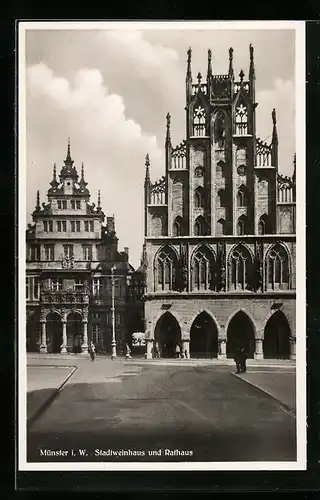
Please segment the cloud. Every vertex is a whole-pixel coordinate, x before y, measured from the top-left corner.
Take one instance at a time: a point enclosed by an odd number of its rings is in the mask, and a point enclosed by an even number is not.
[[[34,186],[37,182],[41,182],[41,192],[44,197],[50,181],[51,163],[63,158],[67,137],[71,136],[72,154],[78,165],[84,160],[88,186],[94,196],[99,188],[104,202],[104,210],[109,214],[115,213],[117,218],[117,232],[123,246],[127,246],[128,240],[133,241],[132,256],[136,265],[140,256],[143,239],[143,195],[144,161],[147,151],[154,165],[153,172],[162,174],[163,162],[163,151],[158,148],[155,136],[146,134],[138,122],[126,115],[125,103],[120,95],[109,93],[103,81],[101,73],[98,69],[83,68],[75,72],[71,81],[57,75],[45,64],[41,63],[29,67],[27,72],[28,84],[28,96],[27,111],[29,123],[27,133],[27,140],[33,153],[29,158],[28,169],[28,186]],[[33,211],[33,197],[28,203],[28,212]],[[136,235],[132,238],[130,231],[136,231]],[[50,136],[50,129],[54,132],[54,137]],[[137,201],[137,193],[142,194]],[[36,148],[31,147],[36,143]]]

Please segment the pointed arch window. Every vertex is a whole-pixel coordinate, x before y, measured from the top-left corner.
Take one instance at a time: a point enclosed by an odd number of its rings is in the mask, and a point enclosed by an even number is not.
[[[200,105],[199,105],[195,107],[193,115],[193,136],[205,136],[206,134],[206,113],[204,108]]]
[[[173,236],[177,237],[182,236],[183,236],[183,222],[182,217],[178,216],[177,216],[174,221],[173,226]]]
[[[268,253],[267,260],[267,272],[268,280],[267,287],[274,290],[279,289],[289,289],[289,260],[287,252],[283,246],[279,244],[275,244]]]
[[[226,221],[222,218],[218,220],[216,226],[216,236],[221,236],[227,234],[226,229]]]
[[[247,217],[244,215],[243,215],[239,217],[237,224],[237,235],[239,236],[244,235],[248,233],[247,226]]]
[[[235,290],[251,290],[252,286],[251,282],[252,272],[252,268],[253,264],[251,255],[248,249],[242,245],[238,245],[232,252],[229,261],[229,269],[231,288]]]
[[[215,260],[213,255],[209,248],[204,246],[196,251],[192,259],[192,288],[194,291],[199,290],[209,290],[213,288],[213,278],[214,274]]]
[[[219,189],[219,191],[217,193],[217,207],[226,207],[226,193],[225,189]]]
[[[194,231],[195,236],[202,236],[206,234],[206,226],[204,218],[201,216],[200,216],[195,220]]]
[[[194,198],[195,207],[198,208],[203,208],[204,206],[204,191],[202,187],[200,186],[198,187],[197,187],[195,191]]]
[[[223,160],[219,160],[217,163],[216,172],[217,177],[224,177],[225,175],[225,162]]]
[[[258,231],[259,235],[269,234],[268,233],[268,216],[265,214],[261,216],[258,223]]]
[[[244,135],[248,134],[248,115],[247,108],[243,102],[240,102],[236,108],[235,115],[235,133],[238,135]]]
[[[238,190],[237,197],[237,206],[240,207],[247,207],[248,205],[248,190],[246,186],[245,185],[241,185]]]
[[[170,247],[166,247],[161,250],[156,259],[155,267],[157,279],[156,280],[156,290],[176,290],[176,278],[177,258],[175,253]]]

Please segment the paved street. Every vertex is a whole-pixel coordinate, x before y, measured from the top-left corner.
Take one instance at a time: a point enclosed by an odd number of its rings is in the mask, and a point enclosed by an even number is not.
[[[168,365],[162,364],[134,363],[97,358],[94,363],[87,360],[72,360],[77,369],[51,404],[32,425],[28,434],[28,461],[146,461],[155,460],[232,461],[287,461],[296,459],[295,417],[286,407],[252,385],[256,381],[263,389],[264,379],[269,393],[278,385],[283,387],[282,395],[287,392],[294,392],[294,369],[253,368],[246,376],[248,383],[234,375],[234,367],[226,365],[212,366],[204,364]],[[67,452],[62,456],[54,457],[51,450],[61,450]],[[59,362],[59,371],[62,365],[71,364],[71,358]],[[40,369],[36,366],[28,366],[28,373]],[[295,402],[291,400],[282,402],[289,407]],[[53,376],[53,368],[48,368],[49,378]],[[128,455],[118,456],[121,450],[126,450]],[[29,390],[28,401],[36,391]],[[157,454],[149,455],[150,450],[157,450]],[[37,364],[36,360],[30,360],[30,364]],[[45,362],[53,364],[52,359]],[[46,378],[42,377],[44,387]]]

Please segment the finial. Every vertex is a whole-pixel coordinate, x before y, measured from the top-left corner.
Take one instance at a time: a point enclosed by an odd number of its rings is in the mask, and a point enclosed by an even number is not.
[[[208,62],[207,77],[208,81],[211,77],[212,75],[212,54],[211,49],[208,49]]]
[[[40,194],[39,190],[37,190],[36,205],[36,210],[39,210],[40,208]]]
[[[56,182],[56,163],[54,163],[53,168],[53,181]]]
[[[243,81],[243,79],[245,75],[242,69],[241,70],[239,74],[240,79],[240,83],[244,82]]]
[[[253,61],[254,55],[254,49],[252,44],[250,43],[249,47],[250,55],[250,61]]]
[[[166,122],[167,120],[166,126],[167,130],[166,135],[166,142],[170,142],[171,139],[170,132],[171,117],[169,111],[166,116]]]
[[[150,164],[149,155],[149,154],[146,154],[145,163],[145,164],[148,168]]]
[[[229,77],[232,78],[233,78],[234,74],[233,65],[233,49],[231,46],[229,49]]]
[[[68,165],[72,165],[74,163],[71,157],[70,146],[70,138],[68,138],[67,154],[66,157],[65,164]]]
[[[100,188],[98,191],[98,201],[97,208],[100,208],[101,206],[101,201]]]
[[[273,125],[275,126],[277,122],[276,119],[276,112],[275,107],[272,112],[272,117]]]
[[[187,75],[186,75],[188,80],[190,80],[192,79],[191,70],[191,55],[192,51],[190,46],[187,52]]]
[[[199,72],[197,76],[198,82],[199,87],[201,85],[201,81],[202,77],[201,73]]]
[[[81,168],[81,180],[84,180],[84,165],[82,161]]]

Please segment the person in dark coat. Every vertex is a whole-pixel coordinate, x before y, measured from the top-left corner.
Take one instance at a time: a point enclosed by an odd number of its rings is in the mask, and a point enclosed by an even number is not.
[[[95,346],[93,342],[91,342],[90,349],[90,356],[92,361],[94,361],[96,353]]]
[[[240,353],[240,369],[241,373],[245,373],[246,371],[246,354],[244,348],[241,348]]]
[[[235,362],[236,366],[236,372],[237,374],[241,373],[241,353],[240,348],[236,348],[234,352],[234,356],[233,358]]]

